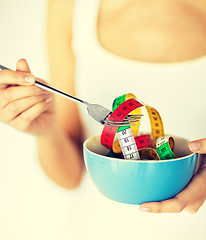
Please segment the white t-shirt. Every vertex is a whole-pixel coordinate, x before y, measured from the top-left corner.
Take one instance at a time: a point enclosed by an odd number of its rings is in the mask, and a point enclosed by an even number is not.
[[[138,99],[152,106],[157,109],[161,116],[164,124],[165,133],[191,139],[191,140],[206,137],[206,110],[205,92],[206,86],[206,57],[199,58],[195,60],[178,63],[164,63],[166,64],[140,62],[123,58],[115,55],[103,48],[98,40],[97,33],[97,18],[100,0],[76,0],[74,18],[74,32],[73,45],[75,53],[77,66],[76,70],[77,92],[79,97],[91,103],[99,103],[110,109],[112,108],[112,103],[115,98],[123,94],[131,92],[136,95]],[[184,212],[179,214],[147,214],[139,212],[138,206],[119,203],[114,202],[101,195],[92,183],[90,178],[85,174],[82,184],[76,192],[75,204],[78,206],[74,210],[75,218],[72,223],[71,232],[73,239],[96,239],[94,240],[116,239],[120,240],[127,239],[190,239],[205,239],[206,232],[203,225],[206,210],[204,205],[196,215],[192,215]],[[87,115],[86,108],[82,107],[82,114],[88,129],[88,136],[101,134],[102,127]],[[142,131],[150,131],[147,116],[144,116],[145,124],[141,124]]]

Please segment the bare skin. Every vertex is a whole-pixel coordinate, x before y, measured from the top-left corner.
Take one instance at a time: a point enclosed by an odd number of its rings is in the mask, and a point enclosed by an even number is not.
[[[154,62],[179,62],[198,58],[206,54],[206,1],[178,0],[158,0],[154,1],[136,0],[120,0],[116,1],[102,0],[99,11],[97,30],[99,41],[104,48],[119,56],[139,61]],[[17,72],[5,71],[0,72],[0,104],[2,99],[4,104],[0,106],[0,120],[9,124],[19,130],[31,133],[37,137],[39,160],[46,174],[55,182],[64,188],[71,189],[77,187],[81,181],[84,169],[81,146],[85,136],[85,131],[77,105],[58,96],[47,96],[31,84],[35,82],[25,83],[25,75],[31,76],[29,67],[25,60],[20,60],[17,65]],[[74,0],[50,0],[48,8],[48,46],[51,82],[56,87],[75,95],[75,57],[72,50],[72,24]],[[166,201],[149,203],[145,203],[140,206],[141,210],[149,212],[179,212],[184,209],[195,213],[205,201],[206,193],[206,177],[205,160],[199,171],[185,189],[174,198]],[[206,138],[192,142],[197,148],[192,148],[191,142],[190,149],[195,152],[206,153]],[[13,99],[7,98],[5,93],[9,91],[15,92]],[[7,106],[15,106],[15,110]]]
[[[202,56],[206,54],[206,47],[205,43],[206,39],[206,5],[204,2],[204,8],[201,9],[203,1],[198,1],[198,3],[182,0],[177,1],[171,0],[162,1],[162,0],[153,1],[133,0],[127,1],[129,0],[114,1],[104,0],[102,2],[99,14],[98,30],[99,40],[103,47],[119,56],[140,61],[153,62],[175,62],[191,60]]]

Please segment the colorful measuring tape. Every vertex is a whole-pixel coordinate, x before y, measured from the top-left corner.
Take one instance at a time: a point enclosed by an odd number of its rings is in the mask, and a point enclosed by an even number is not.
[[[174,145],[174,139],[172,137],[168,136],[163,136],[165,137],[161,137],[157,139],[156,144],[157,153],[158,153],[160,160],[170,159],[174,159],[178,157],[173,153]]]
[[[139,126],[139,122],[133,126],[133,130],[132,132],[131,126],[119,127],[117,131],[118,143],[119,143],[118,146],[120,146],[120,151],[117,152],[120,152],[121,150],[125,159],[140,159],[139,153],[137,147],[134,137],[134,135],[137,135]],[[134,98],[135,100],[135,96],[132,94],[125,94],[115,99],[114,103],[113,101],[113,106],[112,110],[114,111],[117,107],[127,100]],[[140,108],[137,108],[131,112],[131,115],[136,114],[140,114],[141,112]],[[114,149],[114,145],[113,143],[113,147]]]
[[[133,126],[122,127],[110,126],[105,126],[102,133],[101,138],[101,144],[110,149],[109,156],[113,155],[118,154],[119,157],[122,152],[125,159],[142,159],[159,160],[167,159],[176,158],[175,154],[172,151],[174,144],[174,140],[170,137],[164,136],[164,130],[162,120],[158,111],[154,108],[146,104],[141,102],[136,99],[135,95],[129,93],[121,96],[115,99],[113,103],[113,111],[109,118],[110,120],[117,121],[121,121],[126,118],[128,114],[140,114],[141,112],[140,108],[144,106],[147,110],[150,121],[151,129],[151,135],[147,134],[137,136],[139,128],[139,122]],[[118,140],[114,142],[114,139],[117,132]],[[153,149],[155,145],[158,149]]]
[[[141,159],[154,160],[158,160],[160,159],[156,149],[152,148],[148,148],[150,147],[146,148],[142,148],[139,150],[140,158]]]
[[[121,121],[130,113],[134,110],[144,105],[142,105],[142,104],[135,99],[128,99],[119,105],[112,113],[109,117],[109,120],[116,121]],[[114,138],[119,127],[115,126],[105,126],[103,129],[101,136],[101,141],[102,145],[103,145],[109,149],[112,150],[112,149]]]
[[[160,116],[160,115],[156,109],[144,103],[140,102],[141,104],[141,106],[139,107],[145,106],[146,110],[147,110],[150,121],[151,126],[151,130],[152,140],[155,146],[157,138],[163,136],[164,136],[164,130],[162,120]],[[131,99],[132,98],[136,99],[136,96],[130,93],[123,95],[115,99],[113,105],[113,107],[116,101],[119,105],[120,104],[123,102],[124,98],[127,99],[127,98]],[[115,141],[113,145],[113,150],[116,154],[117,153],[121,152],[121,147],[118,141]],[[134,137],[136,137],[138,133],[139,127],[139,123],[141,122],[138,122],[137,126],[131,126]],[[143,146],[145,147],[153,147],[153,143],[152,145],[150,140],[150,144],[149,142],[148,145]],[[148,136],[145,140],[143,136],[141,140],[147,142],[148,140]],[[142,112],[135,112],[137,113],[132,113],[135,114],[139,114]],[[137,147],[139,150],[138,146]]]
[[[118,128],[117,133],[118,138],[122,151],[123,155],[125,159],[140,159],[139,151],[138,151],[137,147],[132,131],[130,127],[122,130],[120,130]]]

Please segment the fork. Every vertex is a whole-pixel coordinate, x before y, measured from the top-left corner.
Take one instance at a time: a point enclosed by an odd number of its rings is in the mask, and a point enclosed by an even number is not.
[[[92,104],[85,101],[81,99],[74,96],[68,94],[64,92],[52,87],[40,82],[36,80],[34,84],[36,86],[46,90],[53,93],[60,95],[73,101],[76,102],[84,104],[87,108],[88,114],[95,120],[103,125],[108,126],[117,126],[119,127],[123,126],[127,126],[136,124],[143,115],[129,115],[122,121],[113,121],[108,119],[112,112],[108,109],[98,104]],[[9,69],[5,67],[3,67],[5,66],[0,65],[0,71],[2,70]]]

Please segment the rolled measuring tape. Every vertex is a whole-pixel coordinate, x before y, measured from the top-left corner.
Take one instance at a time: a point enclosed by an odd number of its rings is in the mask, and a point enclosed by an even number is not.
[[[139,101],[137,101],[135,95],[129,93],[116,98],[113,104],[113,112],[108,119],[115,121],[121,121],[130,113],[136,109],[145,106],[148,113],[150,120],[151,128],[152,142],[146,140],[144,141],[149,143],[143,147],[150,147],[156,144],[157,137],[164,136],[164,132],[163,125],[161,118],[157,110],[150,106]],[[138,159],[140,158],[137,147],[137,144],[134,144],[134,135],[136,135],[138,131],[139,125],[136,129],[136,133],[132,134],[132,131],[130,127],[125,127],[107,126],[104,127],[101,137],[101,143],[106,147],[113,150],[115,153],[119,153],[122,151],[125,158],[128,159]],[[113,147],[113,143],[114,139],[116,132],[120,143],[115,143]],[[137,142],[139,141],[135,141],[135,143]]]
[[[160,160],[159,156],[156,149],[152,148],[141,148],[139,151],[141,161],[142,160]]]
[[[157,152],[159,156],[160,160],[173,159],[177,158],[177,156],[173,153],[174,145],[174,139],[170,136],[163,136],[165,137],[161,137],[157,138],[156,145]]]

